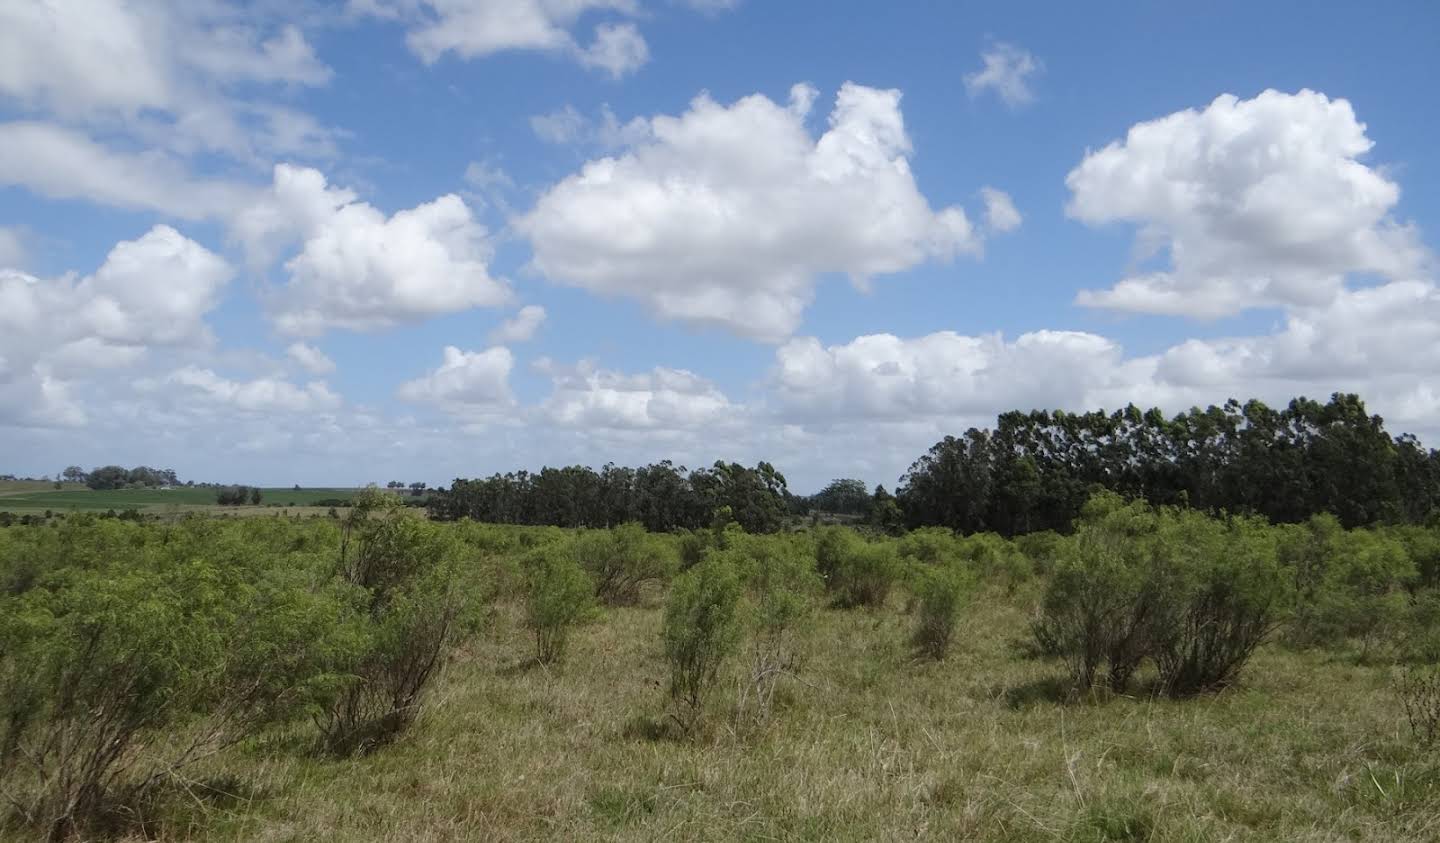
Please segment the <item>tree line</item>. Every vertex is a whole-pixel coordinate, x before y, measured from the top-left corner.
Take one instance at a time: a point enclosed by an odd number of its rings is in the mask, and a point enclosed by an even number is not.
[[[138,466],[129,469],[116,465],[110,465],[99,467],[87,472],[79,466],[72,466],[66,468],[59,476],[67,481],[87,484],[88,488],[95,490],[108,490],[134,488],[150,488],[181,485],[174,469],[161,469],[144,466]]]
[[[917,460],[903,477],[896,496],[906,527],[942,526],[966,533],[991,531],[1010,536],[1044,530],[1067,531],[1093,492],[1101,489],[1158,506],[1187,506],[1210,512],[1262,516],[1274,523],[1298,523],[1317,513],[1331,513],[1347,528],[1383,523],[1422,523],[1440,506],[1440,452],[1424,448],[1414,436],[1387,434],[1381,416],[1369,414],[1358,395],[1336,393],[1325,403],[1298,397],[1278,411],[1255,399],[1187,411],[1168,418],[1158,409],[1143,411],[1133,405],[1115,412],[1012,411],[999,416],[994,430],[971,429],[959,437],[947,436]]]
[[[1067,533],[1090,496],[1103,490],[1158,506],[1193,507],[1207,512],[1262,516],[1273,523],[1297,523],[1326,512],[1348,528],[1384,523],[1424,523],[1440,506],[1440,451],[1427,449],[1411,434],[1392,435],[1357,395],[1336,393],[1325,403],[1298,397],[1279,410],[1256,400],[1192,409],[1172,416],[1131,405],[1115,412],[1011,411],[998,416],[995,427],[945,437],[911,465],[892,496],[882,485],[869,492],[863,480],[838,478],[810,497],[791,494],[782,475],[766,461],[751,468],[724,462],[692,471],[667,461],[632,469],[608,464],[598,471],[582,465],[498,474],[482,479],[457,479],[449,490],[435,489],[427,506],[436,519],[569,527],[602,527],[635,521],[656,532],[711,526],[722,508],[748,532],[774,532],[797,516],[828,514],[858,519],[890,534],[934,525],[965,533],[995,532],[1007,536],[1050,530]]]
[[[456,479],[449,490],[434,490],[428,504],[430,515],[438,520],[469,519],[488,523],[577,527],[605,527],[630,522],[642,523],[649,531],[661,532],[710,526],[722,509],[747,532],[775,532],[782,527],[793,503],[784,476],[766,461],[750,468],[736,463],[716,462],[712,467],[692,470],[664,461],[632,469],[607,463],[599,472],[586,466],[546,467],[537,472],[519,471],[478,479]]]

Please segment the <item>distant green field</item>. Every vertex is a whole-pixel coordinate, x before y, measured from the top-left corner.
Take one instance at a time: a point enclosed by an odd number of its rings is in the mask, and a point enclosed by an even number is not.
[[[160,509],[172,506],[191,507],[216,505],[215,488],[179,487],[167,490],[145,489],[95,491],[86,489],[38,490],[20,488],[12,491],[11,484],[0,484],[0,510],[27,511],[50,509],[57,511],[88,510]],[[308,506],[322,500],[351,497],[357,490],[344,488],[262,488],[262,504],[277,504],[287,506]]]

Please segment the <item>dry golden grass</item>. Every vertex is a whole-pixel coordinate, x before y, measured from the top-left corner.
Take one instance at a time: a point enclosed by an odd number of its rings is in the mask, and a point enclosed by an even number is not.
[[[1242,685],[1217,696],[1182,702],[1136,697],[1066,703],[1056,700],[1061,666],[1024,656],[1025,601],[993,593],[977,599],[967,613],[950,659],[937,663],[912,659],[905,643],[912,619],[895,606],[884,612],[826,610],[818,615],[800,680],[785,685],[771,723],[761,727],[733,723],[734,685],[717,694],[706,734],[693,741],[674,741],[664,723],[665,664],[660,654],[658,605],[615,610],[575,633],[563,666],[530,666],[533,645],[512,606],[497,607],[489,631],[461,655],[437,688],[428,714],[399,742],[369,757],[339,761],[314,757],[305,730],[256,742],[187,774],[194,780],[168,798],[155,833],[164,838],[273,841],[610,840],[1161,840],[1432,841],[1440,839],[1440,768],[1435,754],[1415,746],[1389,688],[1387,670],[1335,657],[1266,647],[1245,671]]]

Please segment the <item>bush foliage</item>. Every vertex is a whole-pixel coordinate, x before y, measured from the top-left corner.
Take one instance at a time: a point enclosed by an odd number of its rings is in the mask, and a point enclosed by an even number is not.
[[[871,610],[850,619],[894,640],[863,659],[892,659],[886,670],[913,670],[903,647],[934,661],[965,648],[959,619],[983,600],[1033,612],[1034,649],[1061,662],[1069,686],[1079,693],[1146,691],[1179,699],[1220,691],[1245,679],[1246,664],[1273,634],[1291,648],[1325,648],[1328,660],[1396,662],[1394,723],[1427,744],[1440,732],[1435,673],[1440,661],[1439,531],[1414,525],[1347,530],[1331,515],[1275,527],[1255,517],[1215,515],[1100,493],[1089,498],[1068,534],[1035,532],[1018,540],[925,527],[897,537],[836,526],[769,535],[748,534],[730,509],[719,508],[706,526],[670,534],[651,533],[638,523],[602,529],[431,522],[392,496],[367,490],[345,517],[226,519],[189,516],[150,521],[71,515],[0,529],[0,788],[7,823],[41,838],[147,833],[145,817],[161,786],[204,759],[272,733],[303,736],[285,747],[340,756],[377,751],[411,727],[431,702],[446,666],[491,615],[513,617],[533,635],[537,660],[555,663],[592,614],[628,604],[665,605],[652,653],[669,674],[652,676],[679,731],[692,737],[735,688],[732,734],[748,740],[748,727],[776,723],[813,683],[804,674],[830,641],[811,633],[824,606]],[[895,591],[908,595],[906,626],[897,630]],[[886,672],[866,667],[861,683]]]

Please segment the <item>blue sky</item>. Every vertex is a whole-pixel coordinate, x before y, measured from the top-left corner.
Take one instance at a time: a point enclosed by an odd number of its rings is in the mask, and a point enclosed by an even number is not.
[[[1087,4],[831,3],[689,0],[351,0],[346,4],[17,0],[0,7],[0,473],[50,474],[69,464],[156,463],[201,480],[312,485],[467,476],[546,464],[769,459],[803,492],[843,475],[891,485],[932,442],[1013,408],[1165,407],[1358,391],[1398,430],[1440,435],[1440,303],[1433,252],[1440,216],[1439,101],[1415,92],[1440,75],[1440,13],[1430,4]]]

